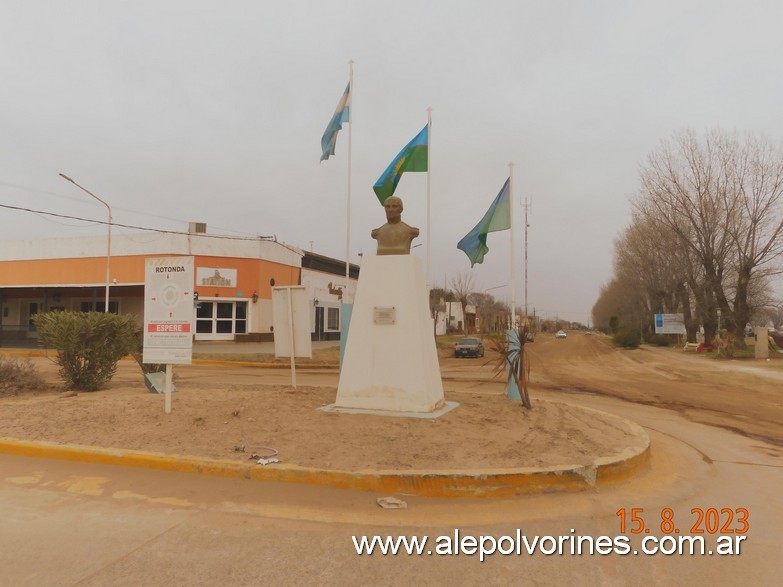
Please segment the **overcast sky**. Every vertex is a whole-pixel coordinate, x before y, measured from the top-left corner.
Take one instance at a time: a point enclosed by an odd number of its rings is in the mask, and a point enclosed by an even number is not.
[[[336,156],[320,164],[320,138],[348,81],[348,60],[354,60],[351,261],[376,250],[369,231],[386,220],[371,187],[401,148],[427,124],[427,108],[432,107],[431,166],[432,203],[431,274],[436,287],[471,269],[456,243],[479,221],[507,178],[513,160],[517,235],[516,306],[524,306],[524,200],[531,202],[528,238],[528,305],[542,315],[586,322],[601,285],[611,277],[613,240],[629,221],[629,199],[638,189],[638,167],[661,140],[684,128],[762,133],[778,144],[783,138],[783,1],[457,1],[165,1],[0,0],[0,204],[104,220],[107,210],[57,174],[62,172],[110,203],[116,223],[185,231],[189,221],[207,222],[209,233],[276,236],[281,241],[343,260],[346,253],[347,127],[338,135]],[[104,234],[104,226],[0,208],[0,240]],[[472,270],[477,288],[510,302],[509,232],[490,233],[486,261]],[[402,220],[423,230],[414,254],[426,259],[426,173],[404,174],[397,191],[406,204]],[[116,228],[149,240],[156,235]]]

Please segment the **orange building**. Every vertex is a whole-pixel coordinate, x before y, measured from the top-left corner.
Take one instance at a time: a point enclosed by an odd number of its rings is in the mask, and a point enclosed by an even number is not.
[[[345,263],[264,238],[241,238],[192,232],[126,234],[113,237],[109,256],[106,237],[58,238],[0,243],[0,344],[9,345],[37,339],[32,317],[39,312],[54,310],[104,311],[108,270],[109,312],[136,315],[139,324],[143,323],[144,303],[145,259],[152,257],[193,256],[195,269],[194,287],[198,300],[194,300],[194,331],[196,340],[272,340],[272,318],[271,287],[306,284],[313,300],[312,330],[316,338],[339,338],[339,318],[334,330],[333,308],[339,308],[345,289]],[[355,287],[359,268],[351,266],[351,287]]]

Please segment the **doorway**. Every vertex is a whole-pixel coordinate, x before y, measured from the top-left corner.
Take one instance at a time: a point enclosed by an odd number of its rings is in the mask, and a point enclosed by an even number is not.
[[[196,309],[196,331],[195,336],[196,340],[234,340],[236,334],[245,334],[247,330],[247,301],[199,300]]]

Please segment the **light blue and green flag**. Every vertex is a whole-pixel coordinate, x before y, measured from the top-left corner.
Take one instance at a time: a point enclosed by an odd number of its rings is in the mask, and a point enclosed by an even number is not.
[[[350,122],[350,116],[351,90],[349,82],[338,104],[334,114],[329,123],[321,139],[322,152],[321,161],[327,160],[330,156],[335,154],[335,149],[338,132],[341,130],[343,123]]]
[[[509,194],[509,179],[507,179],[503,187],[482,219],[468,234],[459,241],[456,247],[465,252],[471,262],[471,268],[477,263],[482,263],[485,255],[489,250],[486,244],[488,232],[500,231],[510,229],[511,225]]]
[[[428,168],[428,126],[425,126],[419,134],[404,147],[372,187],[382,205],[388,197],[392,196],[404,172],[426,172]]]

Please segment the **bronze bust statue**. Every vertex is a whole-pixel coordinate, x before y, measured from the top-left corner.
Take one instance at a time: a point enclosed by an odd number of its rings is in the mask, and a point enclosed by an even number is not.
[[[403,209],[402,199],[395,196],[390,196],[385,200],[384,205],[387,219],[387,223],[371,232],[371,237],[377,241],[377,255],[402,255],[409,254],[412,240],[419,236],[419,229],[408,225],[400,220]]]

